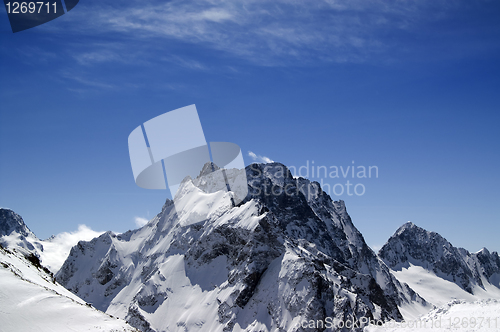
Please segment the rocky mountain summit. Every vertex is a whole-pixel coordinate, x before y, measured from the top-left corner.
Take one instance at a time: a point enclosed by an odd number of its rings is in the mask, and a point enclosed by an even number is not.
[[[437,276],[454,283],[467,292],[473,295],[475,287],[485,288],[487,283],[500,288],[500,259],[497,252],[490,252],[485,248],[476,253],[472,253],[462,248],[455,247],[438,233],[428,231],[409,222],[399,228],[395,233],[381,249],[379,255],[389,267],[395,270],[399,270],[410,265],[420,266],[427,270],[434,272]]]
[[[247,167],[248,195],[239,204],[234,204],[233,192],[222,191],[207,193],[202,189],[209,181],[186,178],[181,184],[173,201],[167,200],[160,213],[142,228],[118,235],[108,232],[88,242],[81,242],[72,249],[68,258],[56,276],[57,280],[74,293],[100,310],[124,319],[143,331],[315,331],[303,325],[303,321],[324,321],[329,318],[338,323],[362,317],[373,320],[402,320],[399,306],[410,305],[426,306],[427,302],[406,285],[397,280],[386,265],[366,244],[361,234],[352,223],[343,201],[334,201],[322,191],[318,183],[301,178],[295,179],[283,164],[253,164]],[[222,171],[213,167],[214,173]]]
[[[40,251],[43,251],[43,247],[34,233],[29,229],[20,215],[9,209],[0,208],[0,245],[6,248],[14,247],[22,251],[27,254],[32,253],[38,257]]]
[[[10,235],[13,232],[17,232],[17,233],[26,237],[33,233],[29,229],[25,224],[21,216],[16,213],[10,209],[0,208],[0,236]]]

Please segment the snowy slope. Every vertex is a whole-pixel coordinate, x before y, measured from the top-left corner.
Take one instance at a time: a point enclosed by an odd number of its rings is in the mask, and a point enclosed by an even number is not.
[[[9,251],[0,246],[0,331],[5,332],[16,331],[31,332],[103,331],[126,332],[137,331],[122,320],[112,317],[86,305],[86,303],[60,285],[56,283],[50,272],[41,266],[34,255],[30,256],[30,260],[25,258],[25,254],[17,250]]]
[[[393,272],[397,279],[408,284],[419,294],[431,303],[437,306],[442,306],[452,300],[464,300],[470,302],[482,299],[489,299],[491,298],[500,299],[500,290],[492,285],[484,282],[485,289],[475,285],[472,294],[465,291],[456,284],[445,279],[439,277],[431,271],[424,269],[423,267],[410,264],[409,268],[402,268],[401,270]]]
[[[472,302],[467,302],[458,300],[452,301],[443,306],[436,308],[419,319],[403,323],[389,322],[380,327],[374,326],[366,326],[364,332],[429,332],[427,331],[440,332],[456,331],[463,332],[496,332],[500,331],[500,301],[491,299],[489,300],[483,300]]]
[[[256,164],[247,167],[247,173],[249,194],[239,205],[232,206],[233,193],[223,191],[208,193],[202,189],[213,184],[188,178],[179,187],[174,201],[167,201],[158,215],[142,228],[119,235],[108,232],[88,242],[81,242],[72,249],[68,258],[56,276],[57,280],[74,293],[107,313],[123,318],[144,331],[303,331],[298,322],[305,319],[321,319],[331,315],[343,320],[350,315],[365,316],[385,320],[402,320],[399,307],[411,304],[429,310],[429,305],[406,285],[401,283],[391,274],[389,269],[366,244],[362,236],[353,224],[342,201],[333,202],[329,196],[318,190],[320,185],[302,178],[294,179],[283,164],[273,163],[268,165]]]

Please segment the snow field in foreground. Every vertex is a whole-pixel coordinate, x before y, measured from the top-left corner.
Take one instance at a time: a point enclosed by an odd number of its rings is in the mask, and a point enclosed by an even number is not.
[[[92,331],[125,332],[138,331],[122,321],[112,317],[86,305],[83,301],[65,289],[60,285],[52,282],[50,275],[37,268],[29,262],[17,252],[9,253],[0,249],[0,331],[47,332],[77,332]]]
[[[380,327],[373,326],[369,326],[364,329],[365,332],[422,332],[426,331],[435,332],[453,331],[460,332],[496,332],[500,331],[500,301],[491,299],[477,301],[472,303],[458,300],[451,301],[444,306],[434,309],[427,314],[416,320],[410,320],[403,323],[389,322]]]

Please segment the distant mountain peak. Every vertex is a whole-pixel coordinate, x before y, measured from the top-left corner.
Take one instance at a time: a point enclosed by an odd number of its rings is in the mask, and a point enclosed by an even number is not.
[[[414,228],[419,226],[416,226],[413,222],[409,221],[408,221],[399,228]]]
[[[462,248],[455,247],[441,235],[435,232],[428,231],[408,221],[401,226],[379,251],[379,257],[391,268],[398,271],[411,265],[416,265],[431,271],[441,278],[453,282],[472,295],[476,286],[484,288],[482,275],[488,280],[496,280],[495,274],[500,273],[500,262],[497,255],[493,255],[485,248],[474,254]]]
[[[483,254],[490,255],[490,251],[485,247],[484,247],[478,251],[477,254],[481,253]]]
[[[408,221],[405,223],[397,229],[393,236],[396,236],[402,234],[403,232],[410,231],[422,231],[427,232],[426,230],[418,226],[412,222],[410,221]]]
[[[206,163],[205,163],[197,178],[207,175],[215,171],[220,169],[221,168],[214,163],[212,162],[208,162]]]

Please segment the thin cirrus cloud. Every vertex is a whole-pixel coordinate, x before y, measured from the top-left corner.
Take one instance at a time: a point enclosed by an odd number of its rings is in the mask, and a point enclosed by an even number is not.
[[[99,51],[95,50],[95,51],[79,54],[74,56],[78,63],[84,65],[95,63],[112,62],[121,61],[121,59],[117,52],[113,52],[110,50],[101,50]]]
[[[72,20],[81,20],[80,24],[73,24],[83,31],[95,31],[121,34],[128,40],[155,40],[155,45],[174,40],[185,43],[201,45],[264,65],[283,65],[282,59],[305,61],[350,62],[362,62],[373,56],[385,54],[396,47],[391,34],[395,32],[408,35],[420,33],[427,23],[447,18],[459,4],[443,0],[384,1],[380,0],[327,0],[315,2],[286,0],[275,1],[251,0],[237,2],[212,0],[208,1],[133,2],[129,5],[117,5],[113,7],[103,4],[89,6],[86,10],[92,10],[92,16],[83,9]],[[110,54],[91,52],[79,61],[89,62],[107,60]],[[400,38],[397,43],[410,43],[409,38]],[[203,67],[194,63],[194,68]]]
[[[105,83],[90,79],[85,78],[75,75],[71,76],[65,76],[66,78],[71,79],[83,85],[96,88],[105,89],[112,89],[113,85]]]
[[[159,59],[164,61],[173,63],[179,66],[190,69],[197,70],[205,71],[209,69],[207,66],[198,61],[192,59],[184,58],[179,56],[173,55],[168,55],[170,56],[165,56]]]

